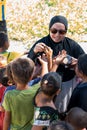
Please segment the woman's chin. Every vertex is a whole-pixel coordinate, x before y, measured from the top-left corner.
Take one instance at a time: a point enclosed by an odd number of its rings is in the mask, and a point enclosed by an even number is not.
[[[54,42],[57,43],[61,41],[62,40],[59,40],[53,39]]]

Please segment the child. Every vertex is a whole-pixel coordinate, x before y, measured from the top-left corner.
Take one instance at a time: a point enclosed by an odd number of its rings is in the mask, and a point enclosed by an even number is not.
[[[5,95],[4,99],[3,104],[2,104],[5,110],[5,114],[3,130],[8,130],[9,126],[10,128],[10,130],[19,130],[17,129],[26,130],[31,130],[31,125],[32,127],[31,123],[33,116],[34,111],[34,107],[32,103],[33,102],[33,98],[35,93],[38,88],[38,85],[34,86],[35,87],[30,88],[27,84],[31,79],[34,68],[34,64],[32,60],[28,58],[19,58],[15,60],[14,60],[11,65],[11,70],[13,79],[16,85],[16,89],[12,90],[13,91],[8,91]]]
[[[3,75],[4,77],[5,68],[0,68],[0,130],[3,130],[3,124],[4,114],[1,104],[4,93],[4,92],[6,88],[2,83]]]
[[[87,112],[86,112],[82,109],[78,107],[75,107],[73,108],[67,113],[66,120],[68,122],[76,129],[74,130],[86,130],[87,126]]]
[[[0,82],[0,130],[3,130],[3,124],[4,114],[3,110],[1,106],[1,102],[3,97],[4,92],[6,88],[7,87],[3,86]]]
[[[7,63],[8,63],[14,59],[18,58],[19,57],[20,57],[26,53],[11,52],[9,52],[7,51],[9,47],[9,42],[7,34],[3,32],[0,32],[0,54],[6,57]]]
[[[34,99],[35,108],[34,121],[33,125],[32,130],[39,130],[48,129],[46,128],[50,125],[48,124],[54,120],[58,120],[58,112],[53,102],[53,100],[55,96],[56,95],[60,92],[61,86],[61,77],[55,72],[50,72],[46,74],[42,77],[42,78],[40,86],[41,86],[39,90],[37,92]]]
[[[5,96],[5,94],[6,92],[10,90],[16,89],[15,83],[14,83],[11,70],[11,66],[12,62],[10,62],[6,67],[6,75],[3,77],[2,82],[4,85],[5,83],[7,87],[4,93]],[[4,98],[4,96],[2,97]]]
[[[71,98],[68,105],[67,111],[68,111],[72,108],[75,107],[79,107],[86,111],[87,113],[87,54],[82,54],[84,55],[79,56],[78,61],[76,66],[76,70],[74,71],[76,71],[76,75],[83,80],[82,81],[80,84],[77,85],[77,86],[74,90],[72,94]]]
[[[74,128],[68,123],[64,121],[58,121],[51,123],[48,129],[49,130],[74,130]]]
[[[71,80],[66,82],[62,82],[62,86],[61,93],[58,95],[57,96],[55,103],[55,105],[60,113],[64,113],[66,109],[66,107],[68,103],[71,96],[72,91],[75,86],[76,82],[76,78],[74,78]],[[71,70],[74,70],[74,67],[77,61],[78,60],[72,57],[70,58],[70,62],[67,61],[69,60],[65,57],[67,57],[67,52],[64,50],[62,50],[57,56],[53,58],[53,66],[51,70],[52,71],[57,71],[57,73],[60,65],[65,66],[66,70],[66,73],[70,72],[68,71],[69,67],[73,74],[74,71]],[[64,73],[61,74],[59,71],[59,74],[63,76]],[[62,70],[65,68],[61,67],[61,71]],[[66,76],[66,79],[70,78]],[[70,63],[72,60],[72,64],[70,64]],[[71,83],[72,80],[72,85]],[[69,64],[67,64],[68,62]],[[67,68],[68,66],[68,70]]]

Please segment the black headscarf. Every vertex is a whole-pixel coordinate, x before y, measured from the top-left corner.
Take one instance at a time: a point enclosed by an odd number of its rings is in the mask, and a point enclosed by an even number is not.
[[[54,16],[51,20],[49,26],[49,30],[52,26],[52,25],[58,22],[59,23],[61,23],[65,25],[65,28],[67,31],[68,27],[68,22],[66,18],[64,16],[58,15],[59,16]]]

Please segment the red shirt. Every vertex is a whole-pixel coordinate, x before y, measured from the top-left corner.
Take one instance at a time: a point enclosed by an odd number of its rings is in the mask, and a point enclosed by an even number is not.
[[[1,103],[4,93],[4,92],[6,88],[6,87],[1,84],[0,85],[0,103]],[[0,111],[0,130],[3,130],[3,122],[4,116],[4,112]]]
[[[0,103],[1,103],[4,92],[6,88],[6,87],[1,84],[0,85]]]

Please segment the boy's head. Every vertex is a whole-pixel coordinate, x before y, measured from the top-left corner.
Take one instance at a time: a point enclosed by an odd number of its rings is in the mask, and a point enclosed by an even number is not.
[[[31,79],[34,68],[34,63],[31,59],[27,58],[19,58],[15,60],[11,63],[11,70],[13,79],[15,83],[23,84],[27,84],[28,82],[29,80],[30,82],[30,78]]]
[[[2,50],[7,50],[9,46],[9,43],[7,34],[3,32],[0,32],[0,48],[4,49]]]
[[[74,130],[74,128],[68,123],[64,121],[59,121],[61,120],[54,122],[51,123],[48,129],[49,130]]]
[[[74,127],[75,127],[75,130],[81,130],[85,128],[87,128],[87,112],[86,112],[82,109],[78,107],[75,107],[73,108],[69,111],[67,115],[66,120],[68,122]]]
[[[87,54],[83,54],[79,56],[78,61],[76,67],[76,73],[78,77],[81,77],[83,75],[87,76]]]
[[[51,96],[57,94],[57,91],[58,93],[61,88],[61,77],[58,73],[54,72],[50,72],[46,74],[45,74],[42,79],[41,82],[41,89],[44,93],[45,94],[49,96]]]

